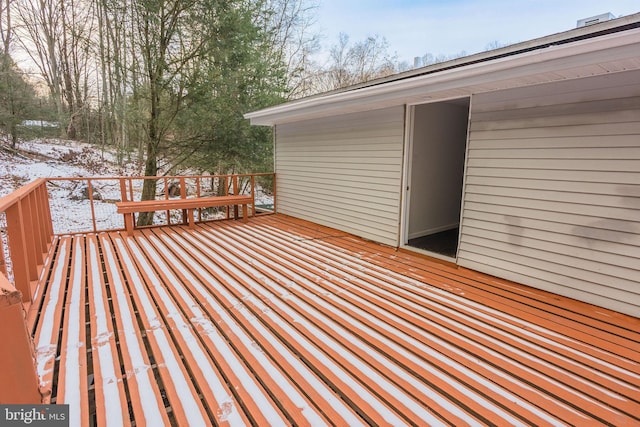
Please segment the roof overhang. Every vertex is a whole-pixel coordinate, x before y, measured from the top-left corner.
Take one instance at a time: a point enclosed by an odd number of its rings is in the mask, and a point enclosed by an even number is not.
[[[636,28],[556,45],[550,45],[543,48],[462,65],[404,79],[385,81],[378,84],[297,100],[246,114],[245,118],[250,119],[251,124],[271,126],[278,124],[408,104],[409,105],[467,96],[474,94],[557,81],[574,79],[640,69],[640,28]]]

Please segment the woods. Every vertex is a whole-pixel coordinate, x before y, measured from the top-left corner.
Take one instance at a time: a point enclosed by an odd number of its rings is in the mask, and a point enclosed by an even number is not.
[[[177,167],[202,164],[203,159],[192,155],[207,150],[206,161],[211,165],[211,157],[221,154],[235,141],[253,136],[237,118],[232,125],[225,120],[226,131],[220,128],[221,119],[240,117],[242,111],[277,101],[285,95],[285,61],[268,50],[275,33],[280,30],[270,19],[283,4],[238,0],[144,1],[14,0],[11,5],[21,24],[15,27],[16,41],[45,82],[66,138],[87,140],[116,147],[121,158],[133,156],[145,161],[145,174],[156,175],[160,166],[165,173]]]
[[[16,144],[20,124],[25,120],[46,120],[57,125],[59,137],[85,141],[115,150],[120,161],[133,160],[141,164],[144,175],[166,174],[186,169],[201,173],[262,172],[272,170],[272,137],[269,129],[249,126],[242,114],[266,106],[371,79],[394,72],[393,58],[386,51],[386,41],[377,36],[352,44],[344,34],[324,61],[318,60],[319,36],[312,28],[316,4],[307,0],[3,0],[0,11],[0,29],[5,57],[1,64],[3,96],[0,100],[0,126]],[[155,193],[155,187],[145,188],[147,198]]]

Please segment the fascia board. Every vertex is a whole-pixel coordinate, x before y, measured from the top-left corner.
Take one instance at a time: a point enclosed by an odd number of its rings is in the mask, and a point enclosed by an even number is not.
[[[494,85],[496,90],[501,89],[500,82],[529,76],[533,76],[624,59],[638,58],[640,50],[640,29],[634,29],[573,43],[548,47],[544,49],[470,65],[403,80],[393,81],[374,86],[291,102],[246,114],[245,118],[250,119],[253,125],[271,125],[352,111],[357,106],[362,110],[403,104],[413,99],[426,97],[430,93],[447,89],[471,87],[477,85]]]

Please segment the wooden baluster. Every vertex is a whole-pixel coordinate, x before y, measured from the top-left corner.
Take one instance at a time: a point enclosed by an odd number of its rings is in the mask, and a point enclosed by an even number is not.
[[[168,182],[168,178],[166,176],[163,178],[164,186],[165,200],[168,200],[170,197],[170,193],[171,189],[169,188],[170,186]],[[166,210],[166,215],[167,225],[171,225],[171,223],[170,210]]]
[[[38,226],[40,230],[40,234],[42,239],[40,249],[43,254],[43,260],[47,253],[53,237],[52,226],[49,207],[48,195],[46,187],[47,181],[43,181],[42,185],[36,189],[37,210],[38,218]]]
[[[277,213],[277,204],[276,206],[277,200],[277,176],[274,172],[273,176],[272,181],[273,179],[272,187],[273,207],[273,214]]]
[[[93,194],[93,189],[91,179],[87,179],[88,193],[90,204],[92,221],[93,229],[94,233],[97,232],[97,227],[95,213],[94,201]]]
[[[194,227],[194,209],[183,209],[183,223],[186,223],[190,227]],[[186,181],[184,176],[179,177],[180,187],[180,195],[182,199],[186,199],[187,197]]]
[[[131,189],[130,197],[127,196],[127,180],[129,180],[129,186],[132,189],[132,183],[130,180],[132,178],[119,178],[120,182],[121,196],[121,200],[124,202],[133,200],[133,195]],[[123,215],[124,225],[128,235],[132,234],[135,226],[134,217],[134,213],[124,213]]]
[[[200,176],[196,176],[198,177],[195,177],[196,181],[196,197],[201,197],[201,179],[204,177]],[[199,208],[198,211],[198,221],[201,221],[202,215],[202,208]]]
[[[5,256],[4,247],[4,239],[1,234],[0,237],[0,274],[4,275],[5,277],[8,275]]]
[[[38,276],[38,260],[40,251],[36,249],[36,242],[38,239],[38,232],[35,226],[36,222],[35,203],[33,196],[34,192],[30,192],[25,198],[20,201],[22,205],[22,219],[24,234],[24,244],[26,249],[27,257],[28,276],[29,282],[37,280]],[[31,295],[31,290],[29,287],[29,292]]]
[[[46,180],[40,188],[41,198],[43,207],[42,211],[44,215],[45,235],[47,236],[47,245],[49,246],[54,236],[53,223],[52,219],[47,186],[47,182]]]
[[[128,201],[127,195],[127,191],[125,178],[121,178],[123,177],[119,178],[119,181],[121,193],[121,201]]]
[[[222,195],[224,196],[229,194],[228,187],[228,176],[225,175],[223,178],[223,184],[224,192]],[[229,217],[229,205],[225,206],[225,218],[228,219]]]
[[[25,243],[26,239],[23,218],[23,214],[22,203],[19,201],[6,210],[7,226],[7,230],[10,247],[10,252],[14,282],[15,287],[22,293],[22,302],[31,302],[28,257],[27,247]]]
[[[28,253],[30,258],[30,280],[32,281],[37,280],[39,273],[38,267],[44,263],[41,254],[41,238],[38,217],[38,210],[36,192],[36,188],[23,199],[25,209],[24,213],[25,229],[27,236]]]
[[[251,193],[252,200],[251,201],[251,217],[255,216],[255,175],[251,175],[250,177]],[[250,212],[247,212],[247,217],[249,213]]]
[[[232,179],[233,193],[234,195],[238,195],[238,176],[233,174]],[[237,204],[233,206],[234,219],[237,219],[239,216],[239,209]]]

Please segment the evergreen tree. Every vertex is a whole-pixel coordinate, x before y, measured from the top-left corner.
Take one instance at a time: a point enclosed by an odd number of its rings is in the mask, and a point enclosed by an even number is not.
[[[242,117],[243,113],[275,101],[284,93],[284,66],[274,61],[264,29],[256,24],[256,16],[262,9],[255,1],[239,0],[146,0],[134,2],[135,27],[138,35],[133,47],[140,53],[142,69],[141,84],[134,89],[134,95],[144,112],[145,176],[157,176],[161,166],[169,170],[178,165],[196,165],[205,170],[230,171],[245,171],[257,167],[264,169],[265,158],[270,152],[270,139],[266,131],[252,130]],[[146,180],[143,188],[142,199],[155,198],[156,180]],[[152,213],[139,215],[139,226],[152,222]]]
[[[32,113],[36,104],[36,96],[34,90],[25,80],[22,73],[17,67],[10,56],[6,54],[0,54],[0,126],[5,132],[9,134],[12,148],[16,147],[19,135],[19,126],[24,120],[34,118],[27,115]]]
[[[272,139],[269,129],[253,127],[242,117],[244,113],[278,103],[284,99],[286,83],[286,66],[275,58],[269,43],[269,35],[263,28],[256,26],[254,18],[260,10],[257,5],[246,2],[244,6],[227,10],[217,20],[219,27],[217,37],[208,40],[208,50],[210,55],[198,64],[197,77],[189,86],[188,105],[177,118],[176,136],[182,143],[173,145],[173,150],[177,150],[175,163],[214,173],[239,173],[272,171]]]

